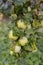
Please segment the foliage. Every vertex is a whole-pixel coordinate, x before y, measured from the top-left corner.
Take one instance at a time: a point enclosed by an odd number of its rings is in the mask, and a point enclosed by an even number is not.
[[[2,22],[0,20],[0,65],[43,65],[43,13],[42,15],[43,10],[42,5],[43,5],[43,1],[39,2],[41,1],[33,0],[8,0],[5,2],[4,2],[1,0],[0,3],[0,14],[1,12],[0,17],[2,20],[2,16],[1,16],[3,12],[3,16],[4,14],[10,18],[10,21]]]

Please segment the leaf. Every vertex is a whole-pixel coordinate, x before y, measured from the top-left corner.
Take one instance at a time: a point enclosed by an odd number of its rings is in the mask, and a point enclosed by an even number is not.
[[[31,13],[27,13],[26,15],[25,13],[24,19],[27,21],[32,21],[32,14]]]
[[[24,50],[28,51],[32,51],[31,47],[28,45],[23,47],[24,49]]]
[[[23,5],[23,3],[26,3],[26,0],[15,0],[14,3],[15,1],[15,5]]]

